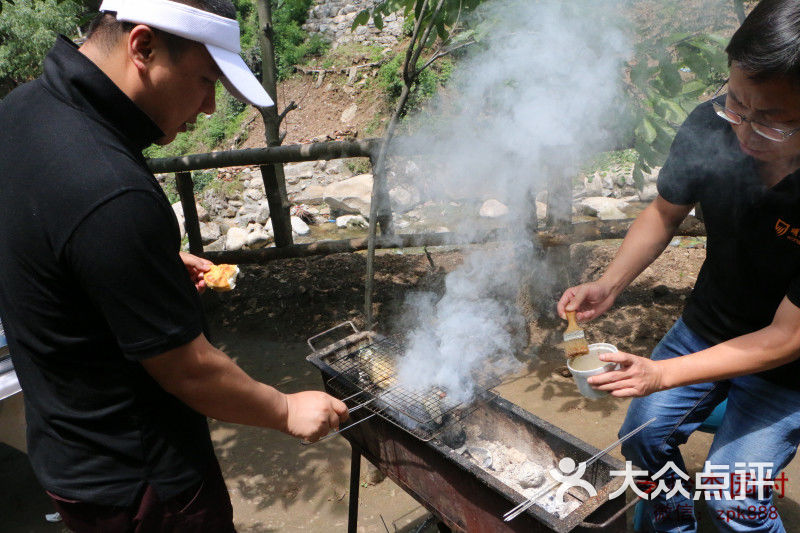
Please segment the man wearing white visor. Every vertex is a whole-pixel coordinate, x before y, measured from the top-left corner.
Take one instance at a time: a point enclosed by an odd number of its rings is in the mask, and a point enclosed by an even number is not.
[[[210,439],[206,418],[269,428],[314,441],[348,418],[345,404],[318,390],[284,394],[247,376],[229,357],[209,344],[199,296],[210,262],[181,252],[177,221],[168,202],[140,152],[151,143],[167,144],[201,113],[214,113],[215,84],[219,79],[234,96],[259,107],[273,103],[239,56],[239,29],[230,0],[105,0],[82,48],[61,36],[45,59],[42,77],[18,88],[0,102],[0,256],[0,314],[26,402],[29,456],[35,473],[71,530],[81,532],[229,532],[234,530],[230,499]]]

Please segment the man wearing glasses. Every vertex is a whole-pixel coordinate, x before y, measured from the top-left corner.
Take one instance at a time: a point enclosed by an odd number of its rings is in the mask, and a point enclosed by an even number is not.
[[[667,469],[686,471],[679,449],[718,404],[728,398],[726,412],[709,453],[706,465],[713,465],[725,493],[707,501],[715,527],[727,531],[785,531],[781,519],[774,510],[769,482],[734,492],[735,487],[761,468],[762,477],[776,477],[794,456],[800,439],[800,217],[800,63],[800,3],[790,0],[761,0],[727,45],[731,76],[710,101],[696,107],[679,131],[658,180],[659,195],[635,221],[610,266],[599,280],[567,289],[558,304],[559,314],[575,309],[579,320],[595,319],[609,308],[621,291],[665,249],[680,223],[697,203],[702,209],[707,230],[707,255],[683,314],[648,358],[625,353],[601,355],[604,360],[618,362],[622,369],[590,378],[591,385],[620,397],[636,397],[630,405],[621,435],[653,417],[657,420],[622,446],[625,457],[652,475]],[[647,502],[650,528],[657,531],[697,531],[691,489],[683,479],[684,493],[661,494]]]

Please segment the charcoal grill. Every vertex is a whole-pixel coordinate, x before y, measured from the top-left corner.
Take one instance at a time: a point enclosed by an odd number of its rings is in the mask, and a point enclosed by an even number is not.
[[[397,388],[393,373],[394,365],[386,363],[386,357],[399,357],[401,346],[395,341],[371,331],[358,332],[350,322],[354,333],[321,349],[315,349],[313,341],[331,330],[308,340],[313,352],[306,358],[321,371],[327,392],[339,398],[352,400],[365,406],[352,412],[350,424],[342,434],[352,447],[348,531],[355,532],[357,523],[360,459],[362,455],[454,531],[474,532],[537,531],[625,531],[625,511],[635,500],[626,505],[623,497],[609,500],[608,495],[622,486],[623,478],[610,476],[611,470],[622,470],[625,465],[611,456],[603,455],[589,467],[583,477],[595,487],[598,495],[590,497],[580,489],[571,489],[564,497],[573,507],[566,515],[556,514],[537,502],[511,522],[503,522],[503,513],[529,498],[521,490],[480,464],[468,451],[471,438],[503,443],[550,467],[562,457],[572,457],[578,464],[595,455],[598,450],[484,388],[479,391],[475,401],[468,406],[450,403],[435,391],[422,397]],[[428,407],[414,414],[408,402],[420,402]],[[488,374],[481,377],[483,385],[491,385],[497,378]],[[396,395],[386,399],[385,390],[397,390]],[[361,373],[367,374],[370,380],[364,380]]]

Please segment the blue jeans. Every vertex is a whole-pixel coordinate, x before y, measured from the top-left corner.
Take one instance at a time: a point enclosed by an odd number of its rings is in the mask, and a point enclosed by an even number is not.
[[[773,470],[769,477],[777,477],[794,456],[800,440],[800,392],[781,387],[753,375],[718,382],[697,384],[659,392],[632,401],[620,432],[620,437],[653,417],[657,420],[622,445],[623,456],[637,466],[653,475],[671,460],[679,470],[690,475],[690,479],[681,483],[692,496],[695,477],[687,471],[679,449],[719,403],[728,398],[725,415],[712,444],[706,463],[727,467],[727,478],[736,471],[749,470],[755,462],[772,462]],[[745,499],[704,499],[713,515],[712,521],[720,531],[752,532],[785,532],[783,524],[772,506],[772,491],[768,488],[760,499],[757,494],[748,495]],[[654,531],[693,532],[697,529],[692,500],[678,493],[666,500],[663,493],[645,503],[650,526]],[[653,351],[652,360],[661,360],[696,352],[711,346],[691,330],[679,319]]]

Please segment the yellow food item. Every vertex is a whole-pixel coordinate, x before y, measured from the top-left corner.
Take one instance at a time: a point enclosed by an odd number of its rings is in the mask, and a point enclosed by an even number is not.
[[[216,291],[223,292],[233,290],[236,284],[236,279],[240,271],[239,267],[235,265],[225,264],[213,265],[208,272],[204,273],[204,278],[206,286]]]

